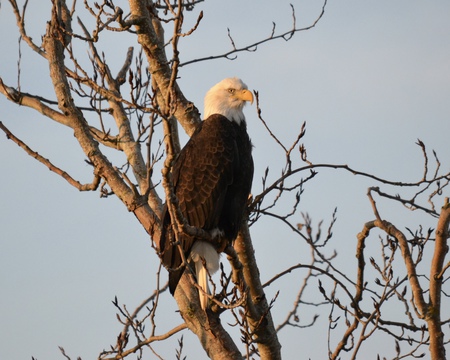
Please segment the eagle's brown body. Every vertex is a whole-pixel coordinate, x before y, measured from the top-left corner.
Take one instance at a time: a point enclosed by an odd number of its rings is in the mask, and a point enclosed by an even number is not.
[[[244,218],[247,201],[251,188],[253,174],[252,145],[246,130],[245,120],[238,123],[218,114],[213,114],[199,125],[189,141],[180,153],[173,166],[172,173],[174,189],[182,214],[190,225],[207,231],[224,234],[220,238],[230,243],[235,239]],[[169,280],[170,290],[173,294],[181,276],[184,272],[184,268],[174,271],[183,263],[178,247],[173,245],[174,237],[169,212],[166,211],[163,221],[163,233],[161,241],[161,256],[163,263],[169,270]],[[198,239],[182,234],[180,242],[186,259],[188,259],[193,245]]]

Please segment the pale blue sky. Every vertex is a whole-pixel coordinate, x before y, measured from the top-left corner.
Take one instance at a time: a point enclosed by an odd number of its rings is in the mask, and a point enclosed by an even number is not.
[[[261,45],[256,53],[241,53],[235,61],[202,62],[181,68],[179,83],[186,96],[202,110],[204,93],[223,77],[240,76],[250,88],[259,91],[263,116],[276,134],[287,143],[293,142],[303,121],[307,121],[307,132],[304,141],[311,162],[345,164],[393,180],[416,181],[422,177],[422,153],[415,143],[418,137],[438,152],[444,170],[449,170],[448,143],[450,129],[450,3],[446,1],[345,1],[329,1],[324,17],[313,30],[296,34],[289,43],[282,40]],[[29,359],[33,356],[40,360],[62,359],[57,346],[63,346],[72,358],[93,359],[113,342],[121,329],[115,318],[116,311],[111,302],[115,296],[131,310],[153,291],[158,260],[145,233],[134,218],[116,198],[100,199],[98,193],[80,193],[26,154],[0,134],[1,196],[0,221],[2,231],[0,237],[0,359]],[[181,62],[229,50],[227,26],[239,47],[269,34],[274,20],[280,32],[292,28],[289,1],[241,1],[235,1],[207,2],[186,15],[186,25],[194,23],[199,10],[204,9],[204,18],[198,30],[192,37],[181,40]],[[322,170],[314,181],[306,185],[300,211],[310,213],[314,220],[329,219],[334,208],[338,206],[338,221],[334,230],[334,246],[339,254],[338,263],[351,274],[356,268],[355,252],[356,234],[373,215],[365,194],[367,187],[376,183],[341,172]],[[69,130],[26,109],[21,109],[0,97],[0,120],[39,153],[84,182],[90,181],[91,171]],[[271,219],[251,228],[263,281],[290,265],[303,260],[308,249]],[[326,355],[326,327],[328,310],[308,309],[305,322],[316,310],[321,316],[319,326],[312,330],[285,329],[279,334],[285,359],[324,359]],[[271,142],[257,118],[254,106],[245,110],[254,146],[255,170],[254,194],[261,189],[260,180],[266,166],[271,165],[273,180],[280,171],[280,152]],[[17,35],[9,4],[4,0],[0,9],[0,76],[7,85],[14,85],[17,77]],[[51,95],[46,64],[22,45],[22,91]],[[282,321],[294,298],[291,288],[302,280],[298,272],[267,290],[268,298],[282,290],[273,310],[275,322]],[[37,42],[44,30],[49,10],[48,2],[30,0],[30,33]],[[407,212],[399,206],[379,201],[381,214],[401,226],[415,226],[421,214]],[[126,48],[137,44],[131,37],[119,36],[102,47],[114,65],[121,66]],[[322,3],[310,0],[293,2],[299,26],[310,25],[320,12]],[[160,313],[158,332],[162,332],[180,323],[173,299],[166,293]],[[188,359],[204,359],[193,337],[184,331]],[[381,337],[361,352],[371,358],[381,347],[394,348]],[[154,346],[164,358],[175,359],[174,341]],[[447,298],[443,309],[447,317],[450,304]],[[434,225],[426,219],[425,227]]]

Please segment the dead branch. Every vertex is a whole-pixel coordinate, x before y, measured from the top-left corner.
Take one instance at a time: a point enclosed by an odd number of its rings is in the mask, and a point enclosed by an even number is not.
[[[50,161],[34,151],[22,141],[16,137],[13,133],[0,122],[0,129],[6,134],[7,138],[11,140],[24,150],[29,155],[46,166],[49,170],[55,173],[65,179],[68,183],[76,188],[80,191],[96,191],[100,183],[100,176],[94,174],[94,178],[92,183],[88,184],[83,184],[73,178],[65,171],[53,165]]]
[[[226,52],[219,55],[213,55],[195,59],[184,62],[179,65],[181,67],[200,62],[205,61],[209,61],[219,59],[235,60],[237,58],[237,54],[241,52],[255,52],[259,46],[263,44],[274,40],[281,39],[288,41],[292,38],[295,33],[309,30],[315,27],[324,15],[326,6],[327,4],[327,0],[325,0],[322,6],[321,12],[312,24],[306,27],[302,28],[296,28],[296,22],[295,9],[291,3],[292,17],[292,29],[278,35],[275,35],[275,26],[273,27],[272,32],[270,36],[262,40],[257,41],[249,45],[238,48],[235,45],[233,38],[231,36],[229,28],[228,31],[228,36],[230,40],[232,46],[232,50]]]

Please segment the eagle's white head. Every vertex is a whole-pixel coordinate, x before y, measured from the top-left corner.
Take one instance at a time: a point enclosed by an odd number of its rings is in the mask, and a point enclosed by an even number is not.
[[[245,121],[243,110],[246,101],[253,103],[253,96],[252,92],[248,90],[247,86],[237,76],[232,78],[226,78],[212,87],[206,94],[204,102],[204,118],[206,119],[211,115],[216,114],[220,114],[232,121],[234,121],[239,124],[243,121]]]

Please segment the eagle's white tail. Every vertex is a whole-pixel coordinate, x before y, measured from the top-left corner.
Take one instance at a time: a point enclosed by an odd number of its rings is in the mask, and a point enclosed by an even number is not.
[[[209,294],[208,278],[207,280],[208,275],[206,269],[203,265],[202,261],[196,261],[195,264],[196,275],[198,284],[202,289],[202,290],[208,294]],[[207,306],[208,302],[208,298],[205,294],[200,291],[199,292],[200,303],[203,310],[205,310]]]
[[[219,260],[220,256],[215,249],[210,243],[202,241],[196,241],[193,246],[191,250],[190,257],[195,264],[195,268],[198,285],[202,288],[205,293],[199,291],[200,302],[202,309],[206,309],[208,302],[208,298],[206,294],[209,294],[208,277],[208,271],[210,275],[216,272],[219,268]],[[204,259],[206,267],[203,264],[203,259]]]

